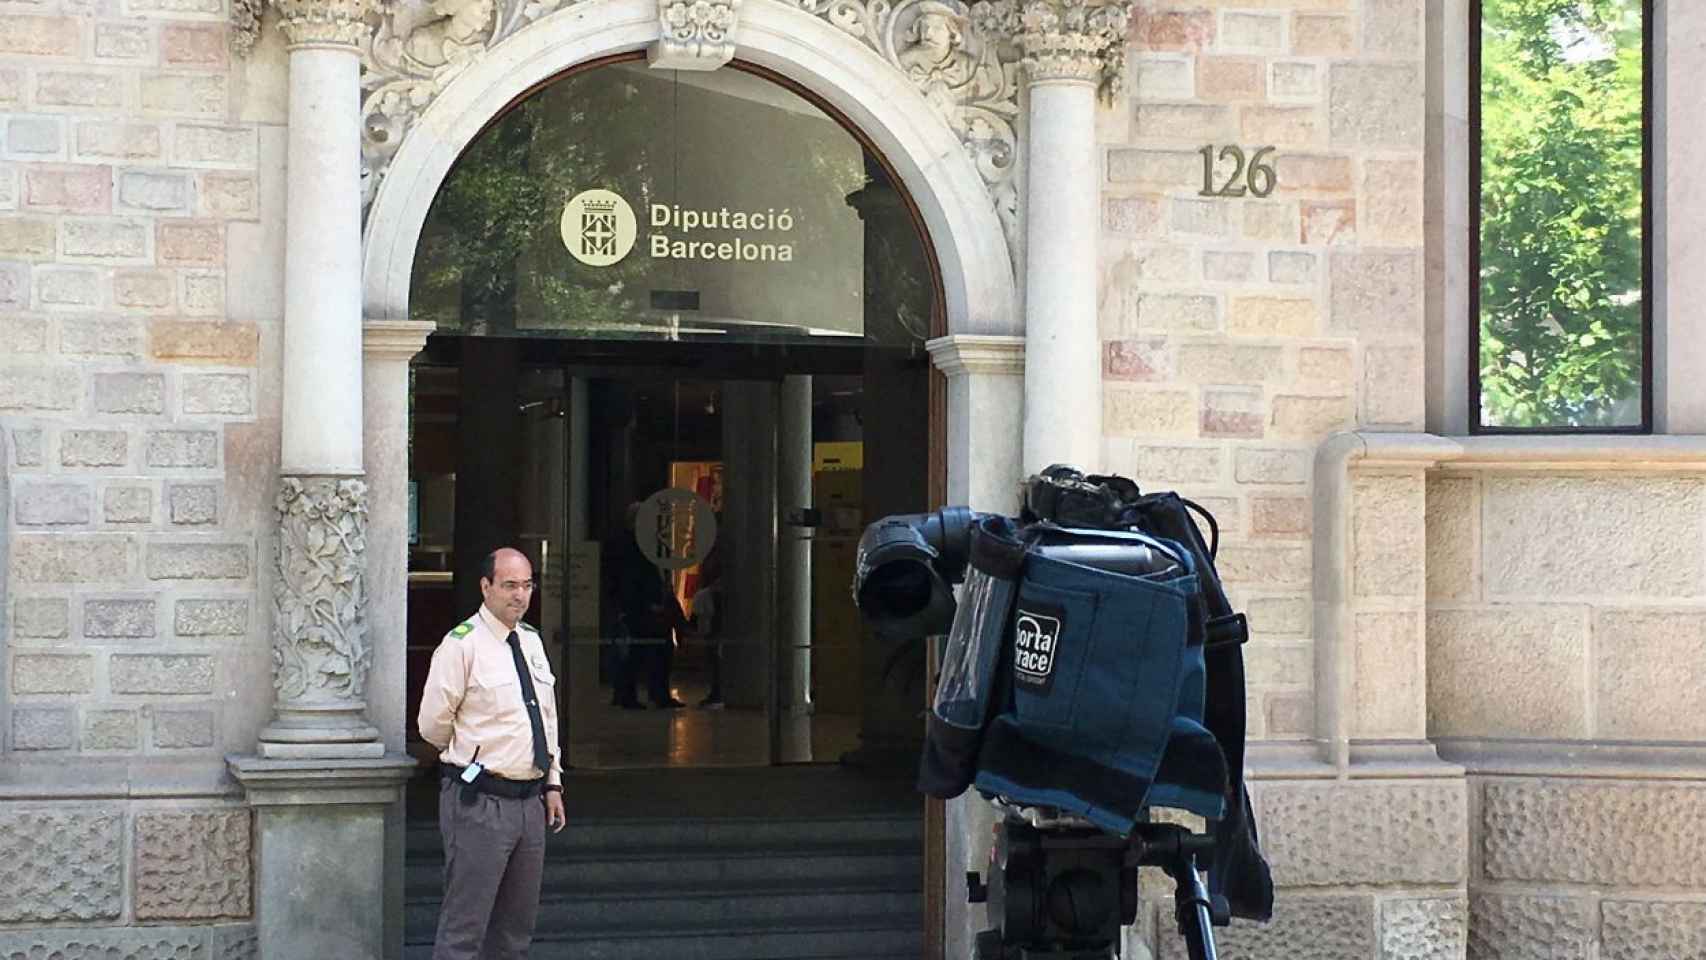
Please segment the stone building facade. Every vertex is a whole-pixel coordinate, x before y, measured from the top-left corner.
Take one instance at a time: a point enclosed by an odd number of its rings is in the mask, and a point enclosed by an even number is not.
[[[451,161],[495,113],[534,84],[587,59],[641,49],[671,69],[716,69],[734,57],[782,73],[848,116],[893,165],[917,204],[940,262],[949,333],[930,348],[947,381],[948,499],[1003,510],[1022,471],[1069,460],[1188,492],[1222,519],[1220,568],[1251,620],[1250,777],[1281,897],[1275,923],[1226,931],[1223,956],[1347,958],[1694,957],[1705,951],[1706,685],[1706,327],[1692,309],[1706,274],[1687,268],[1706,203],[1685,172],[1701,130],[1686,98],[1706,11],[1676,0],[1654,2],[1654,434],[1647,436],[1470,436],[1467,385],[1469,8],[1466,0],[861,1],[454,0],[371,5],[339,0],[10,0],[0,3],[0,830],[0,956],[398,956],[402,742],[407,363],[429,333],[407,310],[415,234]],[[984,858],[988,811],[959,800],[947,809],[945,956],[961,957],[981,919],[958,902],[956,878]],[[1271,151],[1272,189],[1204,197],[1203,148]],[[1132,932],[1129,955],[1182,956],[1153,915]],[[902,29],[924,11],[945,18],[956,42],[939,50]],[[332,847],[367,851],[359,877],[318,855]],[[323,600],[348,613],[325,623],[300,614]],[[300,876],[319,878],[318,899],[283,893]],[[313,915],[327,941],[295,940]]]

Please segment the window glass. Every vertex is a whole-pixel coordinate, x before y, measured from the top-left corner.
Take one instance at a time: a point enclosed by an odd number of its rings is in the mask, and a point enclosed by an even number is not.
[[[1645,97],[1642,0],[1480,0],[1479,172],[1478,425],[1484,429],[1641,429],[1646,425],[1645,298],[1643,127]]]
[[[916,230],[871,229],[871,197],[896,195],[859,141],[809,101],[761,76],[733,68],[701,73],[652,70],[642,62],[616,64],[570,74],[529,95],[478,137],[450,173],[428,214],[417,254],[410,310],[446,334],[634,339],[695,339],[829,342],[871,336],[911,343],[929,336],[932,276]],[[898,312],[884,308],[888,330],[866,331],[867,270],[875,270]]]

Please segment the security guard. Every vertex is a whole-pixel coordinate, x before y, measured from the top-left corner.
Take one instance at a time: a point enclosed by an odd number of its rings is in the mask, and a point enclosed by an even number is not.
[[[538,633],[522,621],[535,587],[530,561],[516,549],[502,548],[484,558],[480,582],[484,603],[477,613],[447,633],[433,656],[417,720],[422,738],[439,748],[442,777],[438,811],[446,858],[445,884],[433,960],[506,960],[526,957],[536,921],[544,857],[546,825],[559,832],[566,822],[562,794],[554,677]]]

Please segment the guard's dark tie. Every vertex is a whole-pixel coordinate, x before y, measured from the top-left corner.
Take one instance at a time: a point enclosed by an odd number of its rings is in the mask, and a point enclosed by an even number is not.
[[[550,770],[551,758],[547,748],[542,714],[531,674],[521,649],[517,632],[510,631],[507,640],[519,677],[522,696],[528,712],[533,738],[533,764],[542,772],[548,774]]]

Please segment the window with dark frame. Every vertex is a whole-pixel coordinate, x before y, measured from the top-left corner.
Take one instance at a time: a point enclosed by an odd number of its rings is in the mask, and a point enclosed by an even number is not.
[[[1650,216],[1651,0],[1471,0],[1471,243],[1470,430],[1475,433],[1650,432],[1652,425],[1651,244]]]

